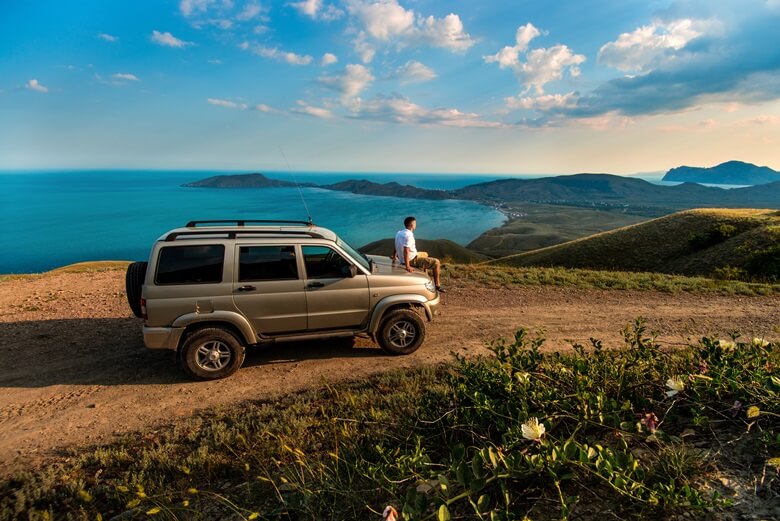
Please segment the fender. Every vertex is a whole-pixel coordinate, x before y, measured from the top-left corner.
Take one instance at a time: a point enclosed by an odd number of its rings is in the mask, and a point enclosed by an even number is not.
[[[251,345],[257,343],[258,339],[249,321],[242,315],[238,313],[229,311],[220,310],[208,313],[188,313],[177,318],[172,325],[175,327],[185,327],[200,322],[226,322],[236,327],[240,332],[246,344]]]
[[[401,304],[408,304],[419,305],[423,307],[428,321],[432,320],[433,314],[430,308],[429,300],[423,296],[418,294],[401,294],[386,297],[378,302],[374,308],[369,325],[368,332],[373,335],[378,329],[382,318],[387,310],[392,307]]]

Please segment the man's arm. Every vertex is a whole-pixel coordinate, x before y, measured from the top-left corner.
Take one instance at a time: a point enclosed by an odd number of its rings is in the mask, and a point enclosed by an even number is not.
[[[408,272],[413,272],[414,268],[410,265],[411,259],[409,258],[410,256],[410,248],[408,247],[404,247],[404,263]]]

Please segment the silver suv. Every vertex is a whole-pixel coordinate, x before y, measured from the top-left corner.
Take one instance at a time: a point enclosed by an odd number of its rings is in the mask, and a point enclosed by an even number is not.
[[[425,337],[425,319],[431,321],[441,301],[432,281],[424,272],[409,273],[386,257],[363,255],[330,231],[307,222],[238,220],[234,221],[194,221],[161,236],[153,246],[148,262],[134,262],[127,268],[126,281],[128,301],[135,315],[144,319],[143,336],[147,348],[177,350],[183,370],[197,379],[215,379],[227,377],[239,369],[245,359],[245,347],[265,343],[320,338],[352,338],[361,334],[373,339],[389,354],[408,354],[419,348]]]

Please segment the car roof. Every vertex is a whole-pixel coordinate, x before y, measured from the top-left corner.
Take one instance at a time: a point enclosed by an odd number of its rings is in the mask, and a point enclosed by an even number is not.
[[[251,221],[196,221],[190,222],[184,227],[173,229],[159,237],[158,241],[171,242],[181,238],[195,239],[200,237],[207,238],[234,239],[240,237],[308,237],[336,241],[338,237],[331,230],[308,223],[296,224],[271,224],[248,225]],[[241,224],[231,225],[223,225],[218,223],[235,222]],[[291,221],[278,221],[282,223],[287,223]]]

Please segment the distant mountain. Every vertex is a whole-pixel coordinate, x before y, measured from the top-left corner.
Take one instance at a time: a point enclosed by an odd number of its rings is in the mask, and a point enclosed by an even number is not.
[[[191,183],[184,184],[185,187],[210,188],[265,188],[296,187],[296,183],[285,181],[271,179],[259,173],[252,173],[250,174],[220,175],[211,177]],[[310,183],[301,186],[312,186]]]
[[[348,180],[343,182],[327,185],[320,185],[319,187],[325,189],[348,192],[365,195],[386,196],[419,199],[439,200],[453,198],[453,194],[449,191],[424,189],[408,185],[404,185],[394,182],[382,184],[366,180]]]
[[[735,185],[754,185],[770,183],[780,181],[780,173],[768,167],[762,167],[749,163],[738,161],[729,161],[711,168],[707,168],[683,166],[670,169],[663,178],[664,181]]]
[[[607,174],[577,174],[572,175],[534,179],[505,179],[471,185],[453,191],[424,189],[394,182],[382,184],[366,180],[350,180],[328,185],[306,183],[299,186],[349,192],[357,194],[434,200],[449,199],[469,200],[492,205],[500,205],[506,202],[619,209],[644,215],[661,215],[677,210],[698,207],[751,207],[780,208],[780,181],[772,183],[729,190],[687,182],[674,186],[661,186],[639,179]],[[295,183],[267,178],[260,173],[236,175],[222,175],[183,185],[193,187],[224,188],[260,188],[295,187]]]

